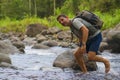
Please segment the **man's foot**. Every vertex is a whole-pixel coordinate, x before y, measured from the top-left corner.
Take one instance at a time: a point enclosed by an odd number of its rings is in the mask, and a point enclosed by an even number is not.
[[[107,74],[110,70],[110,64],[108,60],[105,64],[105,71]]]
[[[85,71],[81,72],[84,74],[89,73],[87,71],[83,72]]]

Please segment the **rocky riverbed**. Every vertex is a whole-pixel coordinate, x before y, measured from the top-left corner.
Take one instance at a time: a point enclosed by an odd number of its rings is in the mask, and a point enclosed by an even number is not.
[[[16,54],[10,55],[10,57],[12,61],[13,66],[15,66],[18,68],[16,69],[12,68],[8,68],[2,67],[0,69],[0,80],[120,80],[120,67],[119,69],[120,63],[120,55],[112,54],[108,52],[103,52],[101,56],[106,57],[110,60],[111,64],[111,69],[109,73],[107,74],[104,73],[104,65],[101,63],[97,63],[98,67],[98,70],[96,71],[90,71],[89,74],[82,74],[82,72],[78,70],[79,71],[72,70],[74,69],[66,68],[62,69],[57,67],[54,67],[52,66],[54,61],[57,56],[58,55],[63,52],[69,49],[70,48],[55,47],[51,47],[51,48],[46,50],[42,49],[32,49],[31,46],[26,46],[25,49],[25,54]]]
[[[98,67],[95,67],[94,71],[89,71],[89,74],[84,74],[78,69],[79,70],[75,70],[71,67],[71,63],[73,66],[73,60],[74,60],[72,56],[68,54],[69,52],[77,47],[77,42],[76,44],[75,36],[73,42],[70,42],[71,38],[71,34],[69,30],[68,31],[64,31],[59,29],[55,27],[51,28],[44,28],[39,24],[30,24],[32,25],[28,25],[28,27],[25,33],[15,33],[11,32],[7,33],[0,33],[0,80],[120,80],[120,48],[120,24],[119,24],[113,29],[102,31],[103,36],[103,40],[100,47],[101,55],[99,55],[105,57],[110,60],[111,65],[111,69],[109,73],[107,74],[104,73],[104,65],[101,63],[96,62],[97,66]],[[53,66],[54,62],[55,64],[56,58],[59,58],[56,60],[62,59],[60,63],[55,65],[58,67]],[[63,54],[64,52],[66,55],[65,57]]]

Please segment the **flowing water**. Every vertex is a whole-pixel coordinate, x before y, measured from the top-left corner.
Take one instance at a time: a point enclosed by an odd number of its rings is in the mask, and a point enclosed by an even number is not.
[[[54,67],[52,66],[55,59],[59,54],[64,52],[64,51],[68,50],[68,48],[54,47],[51,48],[46,50],[42,49],[31,49],[31,46],[26,46],[25,50],[25,54],[19,54],[11,55],[12,64],[20,69],[16,69],[6,68],[0,68],[0,80],[120,80],[120,55],[118,54],[112,54],[108,52],[103,52],[101,56],[102,56],[110,60],[111,65],[111,69],[109,73],[107,74],[104,73],[104,67],[103,63],[101,63],[97,62],[98,66],[98,70],[96,71],[92,71],[87,74],[82,74],[82,72],[78,71],[78,72],[68,68],[64,69],[58,68],[59,67]]]

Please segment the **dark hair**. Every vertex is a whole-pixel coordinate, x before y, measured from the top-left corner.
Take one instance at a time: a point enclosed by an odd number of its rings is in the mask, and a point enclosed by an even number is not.
[[[61,17],[65,17],[66,19],[67,16],[63,14],[59,14],[61,15],[58,15],[57,20]]]

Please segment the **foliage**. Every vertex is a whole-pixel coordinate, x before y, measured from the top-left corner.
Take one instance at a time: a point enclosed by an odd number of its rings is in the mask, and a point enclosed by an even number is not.
[[[27,25],[33,23],[40,23],[50,27],[56,26],[62,29],[68,29],[59,24],[56,20],[57,15],[61,14],[65,14],[72,18],[75,16],[76,12],[84,10],[88,10],[93,12],[97,14],[104,22],[103,28],[101,29],[105,29],[110,28],[119,23],[120,19],[119,12],[120,14],[120,0],[46,0],[12,0],[0,0],[0,25],[1,31],[5,32],[12,31],[24,32]],[[54,1],[55,1],[55,5],[54,2]],[[55,11],[55,15],[54,13]]]
[[[104,24],[102,29],[106,29],[111,28],[118,24],[120,21],[120,14],[119,16],[120,12],[120,9],[116,9],[118,10],[115,10],[113,14],[105,13],[101,14],[100,12],[99,14],[100,18],[104,21]]]
[[[30,17],[20,20],[11,20],[11,19],[7,17],[4,19],[0,20],[0,28],[1,32],[7,32],[11,31],[14,32],[12,31],[17,32],[25,32],[26,27],[30,24],[36,23],[45,24],[43,25],[48,26],[48,20],[46,18],[42,19],[34,17]]]

